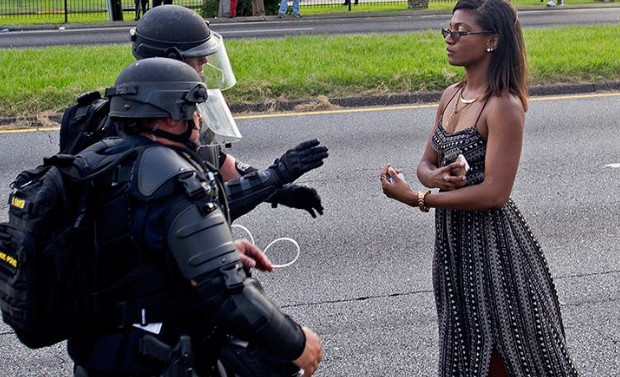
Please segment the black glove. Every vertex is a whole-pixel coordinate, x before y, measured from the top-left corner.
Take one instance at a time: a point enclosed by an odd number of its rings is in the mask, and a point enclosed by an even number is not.
[[[274,161],[274,164],[266,169],[275,172],[280,181],[280,185],[291,183],[302,175],[309,171],[319,167],[323,164],[323,159],[328,158],[328,151],[327,147],[319,146],[320,142],[318,138],[300,143],[294,149],[290,149],[279,158]]]
[[[316,213],[323,215],[323,208],[320,197],[315,189],[310,187],[295,184],[291,184],[280,189],[267,200],[272,204],[272,208],[276,208],[278,204],[281,204],[293,208],[302,209],[308,211],[313,218],[317,217]]]

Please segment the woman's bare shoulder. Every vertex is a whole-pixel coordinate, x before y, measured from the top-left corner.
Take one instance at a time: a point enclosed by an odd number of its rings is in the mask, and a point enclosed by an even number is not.
[[[442,94],[442,98],[449,97],[453,95],[458,89],[458,88],[461,84],[460,82],[458,83],[453,84],[446,88]]]
[[[446,88],[443,92],[440,101],[439,105],[441,107],[445,106],[450,99],[455,94],[458,89],[459,85],[461,85],[461,83],[455,83]]]
[[[505,92],[499,95],[490,95],[487,106],[491,109],[502,112],[503,111],[508,111],[510,112],[515,111],[520,112],[524,112],[524,108],[522,103],[520,99],[517,95],[511,93]]]
[[[525,110],[519,96],[509,93],[503,93],[500,95],[492,95],[489,99],[486,108],[486,122],[489,127],[493,127],[495,125],[502,127],[507,126],[512,128],[517,125],[523,126],[525,114]]]

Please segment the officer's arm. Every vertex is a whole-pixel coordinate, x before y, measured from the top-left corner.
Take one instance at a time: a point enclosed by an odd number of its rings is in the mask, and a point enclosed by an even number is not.
[[[234,335],[246,340],[272,355],[287,360],[294,360],[302,354],[305,346],[305,337],[299,325],[286,316],[270,301],[265,297],[259,284],[254,279],[248,278],[241,264],[228,223],[219,208],[200,208],[185,197],[178,200],[172,207],[166,219],[168,230],[168,244],[171,252],[185,278],[192,281],[199,295],[205,302],[209,317],[215,319],[217,325]]]
[[[220,151],[220,166],[219,171],[222,178],[225,182],[238,178],[246,173],[238,169],[244,165],[244,164],[237,162],[233,156]],[[245,165],[252,169],[249,165]]]
[[[259,204],[268,199],[279,189],[295,180],[305,173],[322,165],[324,160],[328,155],[327,148],[319,145],[319,140],[311,140],[302,143],[285,153],[266,169],[262,170],[256,170],[246,165],[242,170],[249,171],[239,178],[227,182],[225,187],[228,201],[231,219],[235,219],[249,212]]]

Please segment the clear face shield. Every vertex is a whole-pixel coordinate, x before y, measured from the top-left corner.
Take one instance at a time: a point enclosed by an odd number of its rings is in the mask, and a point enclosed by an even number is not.
[[[181,52],[184,58],[192,58],[207,57],[208,61],[203,67],[203,72],[205,83],[208,88],[216,88],[223,91],[232,87],[237,83],[225,48],[222,36],[215,32],[211,31],[211,37],[205,42],[200,45]]]
[[[199,116],[200,130],[200,135],[199,142],[200,146],[219,145],[223,145],[238,141],[242,138],[235,121],[233,118],[228,106],[225,101],[220,89],[208,89],[207,101],[196,105],[196,110]]]

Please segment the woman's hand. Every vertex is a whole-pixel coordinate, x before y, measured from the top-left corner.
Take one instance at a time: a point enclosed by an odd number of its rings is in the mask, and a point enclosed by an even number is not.
[[[438,188],[442,191],[450,191],[466,186],[466,179],[465,175],[457,175],[458,172],[462,172],[464,169],[464,163],[460,162],[454,162],[443,167],[435,169],[430,172],[429,176],[431,183],[431,188]]]
[[[390,163],[387,163],[383,170],[381,171],[380,178],[382,189],[385,195],[390,198],[406,203],[412,192],[409,184],[396,175],[403,171],[400,169],[393,169]],[[389,177],[392,181],[390,182]]]

